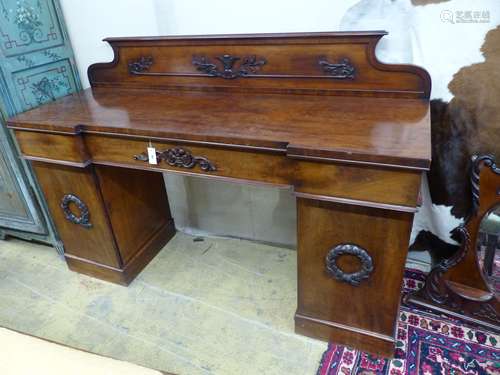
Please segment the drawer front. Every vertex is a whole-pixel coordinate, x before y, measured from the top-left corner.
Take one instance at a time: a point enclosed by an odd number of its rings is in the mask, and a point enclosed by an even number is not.
[[[136,167],[166,170],[201,175],[231,178],[265,182],[275,184],[287,184],[288,162],[283,154],[250,152],[234,149],[187,144],[160,142],[151,142],[157,152],[162,152],[176,148],[183,150],[193,158],[193,163],[183,165],[183,158],[180,156],[172,158],[179,163],[174,166],[168,163],[166,154],[156,165],[149,164],[147,158],[143,160],[138,160],[137,156],[145,157],[149,143],[145,140],[136,140],[94,135],[85,135],[85,141],[94,163],[110,163],[126,164]],[[214,168],[205,168],[203,161],[204,161]]]
[[[410,171],[344,164],[332,164],[320,162],[297,161],[299,178],[291,177],[296,192],[308,195],[327,196],[398,206],[404,206],[412,209],[416,207],[421,181],[421,171]]]
[[[15,134],[23,155],[27,159],[48,159],[61,161],[70,164],[74,163],[78,164],[86,163],[89,159],[81,135],[70,135],[54,134],[30,131],[21,131],[17,130]]]
[[[149,143],[145,140],[141,140],[90,134],[85,134],[84,141],[94,164],[120,165],[144,169],[153,169],[239,180],[272,184],[282,186],[293,186],[296,192],[317,196],[334,197],[402,206],[415,207],[420,185],[421,174],[417,171],[409,171],[342,164],[336,164],[298,160],[287,157],[284,151],[266,152],[223,147],[163,142],[152,142],[157,152],[181,148],[184,153],[178,151],[169,156],[166,152],[157,165],[149,165],[145,154]]]

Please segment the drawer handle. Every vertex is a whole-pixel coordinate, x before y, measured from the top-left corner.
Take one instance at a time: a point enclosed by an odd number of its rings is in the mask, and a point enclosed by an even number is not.
[[[365,249],[353,244],[339,244],[329,251],[325,260],[328,273],[336,279],[340,281],[345,282],[353,286],[358,286],[362,280],[369,278],[374,268],[372,258]],[[361,263],[361,268],[359,271],[351,273],[346,273],[341,269],[338,266],[336,262],[338,257],[343,255],[350,255],[359,259]]]
[[[179,147],[175,147],[162,152],[156,152],[157,161],[159,162],[162,160],[166,162],[172,166],[186,168],[190,169],[196,167],[194,166],[199,165],[201,170],[206,172],[215,171],[217,170],[214,164],[204,157],[197,156],[193,156],[189,150]],[[148,156],[146,152],[142,153],[134,156],[133,159],[141,161],[149,161]]]
[[[82,226],[86,228],[90,228],[93,226],[90,222],[90,215],[89,210],[87,206],[78,196],[71,194],[67,194],[63,196],[60,204],[66,219],[72,223]],[[71,203],[75,204],[80,211],[80,215],[78,216],[73,213],[69,207]]]

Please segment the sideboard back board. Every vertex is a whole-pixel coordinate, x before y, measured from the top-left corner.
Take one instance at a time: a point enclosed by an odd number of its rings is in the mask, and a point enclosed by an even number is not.
[[[249,35],[218,35],[187,37],[181,36],[143,38],[105,38],[114,50],[115,58],[111,63],[94,64],[88,69],[89,80],[94,88],[106,86],[193,89],[256,92],[290,92],[308,94],[361,95],[372,95],[417,98],[428,98],[430,94],[430,78],[427,72],[419,67],[408,65],[389,65],[380,63],[376,58],[375,49],[379,40],[386,32],[342,33],[277,34]],[[221,64],[220,68],[213,68],[214,64]],[[214,80],[214,76],[224,79]],[[236,79],[244,77],[253,79]]]

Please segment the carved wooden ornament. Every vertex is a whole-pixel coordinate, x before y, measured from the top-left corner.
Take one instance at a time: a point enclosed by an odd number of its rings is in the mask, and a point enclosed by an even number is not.
[[[353,244],[339,244],[329,251],[326,257],[326,268],[329,274],[339,281],[345,282],[353,286],[358,286],[362,280],[369,278],[374,268],[372,258],[365,249]],[[361,263],[361,268],[359,271],[351,273],[346,273],[337,266],[336,259],[343,255],[351,255],[357,257]]]
[[[75,224],[80,225],[86,228],[90,228],[93,226],[90,222],[90,215],[89,210],[87,206],[78,196],[71,194],[67,194],[62,198],[60,206],[62,209],[67,220]],[[80,215],[78,216],[73,213],[69,207],[71,203],[74,203],[80,212]]]
[[[179,147],[174,147],[162,152],[156,152],[158,162],[163,160],[172,166],[186,168],[190,169],[193,168],[197,165],[199,165],[201,170],[205,172],[215,171],[216,169],[215,165],[211,162],[207,158],[199,156],[194,156],[189,150]],[[147,153],[143,152],[143,153],[132,156],[135,160],[144,161],[148,161],[148,157]]]

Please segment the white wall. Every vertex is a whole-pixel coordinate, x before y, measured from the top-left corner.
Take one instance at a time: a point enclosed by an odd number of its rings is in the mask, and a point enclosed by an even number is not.
[[[98,0],[60,0],[84,87],[88,87],[86,69],[92,63],[112,60],[112,49],[100,40],[106,37],[114,36],[170,35],[175,34],[191,35],[196,34],[284,32],[301,31],[329,31],[338,30],[340,21],[345,12],[356,0],[333,1],[329,0],[314,0],[305,5],[304,0],[256,0],[243,2],[223,0],[202,1],[198,0]]]
[[[108,44],[101,40],[106,37],[135,35],[140,36],[158,34],[158,27],[156,23],[156,9],[154,0],[87,0],[83,1],[73,0],[60,0],[61,5],[74,51],[77,64],[84,89],[89,87],[87,76],[87,68],[91,63],[110,61],[113,57],[112,51]]]
[[[224,0],[134,0],[61,0],[62,5],[84,87],[88,87],[86,68],[92,63],[112,60],[112,51],[101,39],[110,36],[272,32],[386,29],[391,34],[383,39],[377,51],[379,58],[387,62],[404,62],[422,65],[430,72],[433,80],[432,97],[448,100],[452,97],[446,86],[460,67],[483,61],[480,48],[486,32],[498,25],[500,17],[500,0],[458,0],[416,7],[408,0],[274,0],[232,1]],[[257,187],[252,187],[167,175],[167,187],[177,225],[182,228],[211,233],[237,236],[291,245],[295,244],[295,201],[289,192]],[[453,13],[457,11],[489,11],[491,21],[481,24],[464,24],[448,22],[442,19],[443,12]],[[444,235],[455,222],[451,220],[442,228]],[[424,216],[419,225],[424,228],[428,220]]]
[[[315,0],[306,2],[302,0],[254,0],[250,1],[220,0],[207,1],[195,0],[177,0],[163,1],[159,0],[155,2],[158,10],[158,18],[159,32],[163,34],[253,33],[272,32],[328,31],[338,29],[340,19],[348,8],[358,0]]]
[[[129,36],[152,35],[238,33],[355,30],[385,29],[391,33],[382,40],[378,53],[379,58],[387,62],[403,62],[420,64],[430,71],[433,81],[433,98],[451,99],[447,86],[453,75],[460,67],[483,61],[479,48],[487,31],[500,23],[500,0],[458,0],[416,7],[408,0],[311,0],[307,2],[300,0],[257,0],[242,2],[223,0],[204,1],[200,0],[88,0],[84,1],[70,0],[60,0],[71,38],[84,87],[88,87],[86,69],[91,63],[111,60],[113,51],[101,40],[108,36]],[[490,23],[462,24],[442,21],[442,12],[473,11],[489,11]]]

